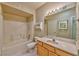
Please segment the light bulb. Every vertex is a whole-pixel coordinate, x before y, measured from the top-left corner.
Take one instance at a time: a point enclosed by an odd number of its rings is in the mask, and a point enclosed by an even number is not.
[[[58,11],[60,8],[57,8]]]
[[[55,11],[55,9],[52,10]]]

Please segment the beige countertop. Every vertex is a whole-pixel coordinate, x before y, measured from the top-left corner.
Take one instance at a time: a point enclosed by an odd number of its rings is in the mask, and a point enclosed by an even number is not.
[[[52,40],[48,38],[43,37],[45,38],[35,37],[35,39],[43,42],[55,47],[60,49],[66,51],[75,55],[78,55],[77,50],[77,48],[75,44],[67,42],[61,40],[57,40],[55,41],[59,43],[57,44],[52,41],[52,43],[46,41],[48,40]]]

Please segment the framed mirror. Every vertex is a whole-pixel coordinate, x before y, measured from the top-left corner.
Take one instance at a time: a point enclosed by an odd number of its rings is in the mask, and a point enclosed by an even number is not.
[[[65,9],[64,7],[60,8],[62,10],[58,10],[57,12],[57,10],[51,14],[49,16],[49,14],[45,17],[44,22],[44,27],[45,35],[50,36],[54,37],[53,36],[64,38],[65,38],[76,41],[76,5],[74,4],[71,5],[65,6]],[[73,6],[72,7],[72,5],[73,5]]]

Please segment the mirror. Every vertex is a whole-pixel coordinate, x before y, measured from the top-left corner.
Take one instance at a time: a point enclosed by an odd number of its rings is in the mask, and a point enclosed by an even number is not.
[[[69,6],[65,6],[57,10],[57,8],[55,12],[55,10],[53,11],[45,17],[44,22],[44,27],[45,33],[46,35],[55,36],[59,37],[66,38],[74,40],[76,40],[76,5],[70,6],[72,5],[67,5]],[[51,13],[52,13],[52,14],[51,15]]]

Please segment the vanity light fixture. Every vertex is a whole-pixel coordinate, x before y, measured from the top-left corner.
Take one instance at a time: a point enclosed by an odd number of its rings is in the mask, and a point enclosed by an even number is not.
[[[48,15],[51,15],[58,12],[63,10],[67,8],[67,6],[63,6],[65,7],[60,7],[59,9],[59,7],[50,11],[49,11]]]
[[[52,11],[51,11],[47,14],[50,15],[52,14]]]
[[[54,9],[50,11],[49,11],[48,15],[51,15],[59,11],[60,8],[56,8],[58,9]]]

